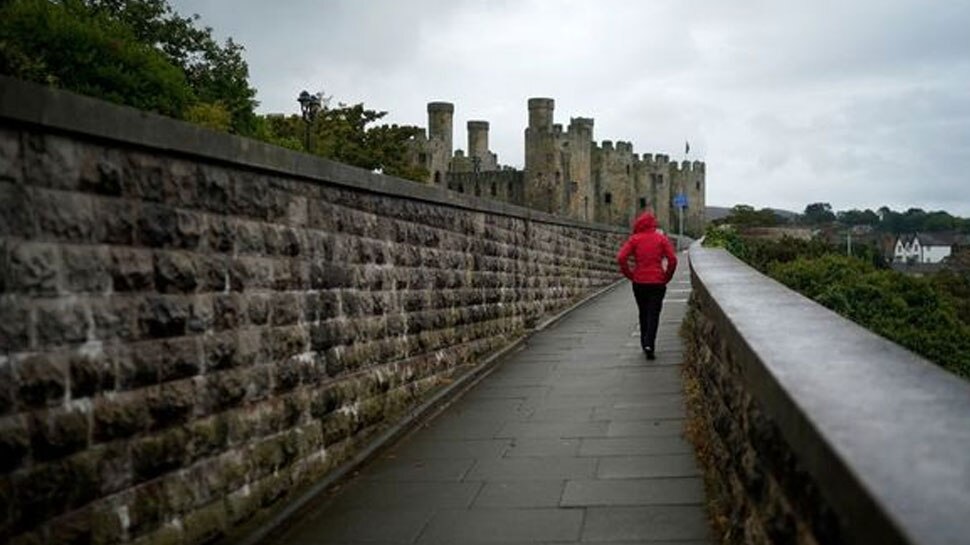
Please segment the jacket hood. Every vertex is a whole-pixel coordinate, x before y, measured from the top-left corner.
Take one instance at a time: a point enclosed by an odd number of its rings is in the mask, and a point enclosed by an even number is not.
[[[646,212],[635,219],[633,231],[635,233],[647,232],[655,230],[657,226],[657,221],[653,214]]]

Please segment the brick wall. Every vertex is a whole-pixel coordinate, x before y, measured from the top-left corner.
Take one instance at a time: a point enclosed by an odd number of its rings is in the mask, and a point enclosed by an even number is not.
[[[590,226],[384,177],[110,105],[3,78],[0,105],[0,541],[15,543],[204,543],[276,507],[356,453],[369,439],[441,386],[518,337],[541,319],[616,279],[612,256],[622,233],[610,228]]]

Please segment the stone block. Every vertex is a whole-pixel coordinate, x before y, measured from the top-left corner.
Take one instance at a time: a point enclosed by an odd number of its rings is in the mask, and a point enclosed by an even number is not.
[[[300,299],[294,294],[289,293],[285,294],[277,294],[271,300],[271,325],[276,326],[292,325],[297,323],[301,317],[302,311],[300,304]]]
[[[189,298],[188,313],[188,319],[186,323],[186,330],[188,333],[195,334],[205,333],[211,329],[214,322],[214,311],[212,298],[209,296],[201,295]]]
[[[33,414],[30,421],[31,445],[32,455],[35,460],[42,461],[49,461],[65,457],[82,449],[87,445],[90,428],[88,415],[80,411],[68,410],[53,410]]]
[[[147,404],[142,396],[134,393],[120,395],[109,399],[100,397],[95,400],[93,411],[93,436],[96,442],[106,442],[131,436],[148,429],[151,421]]]
[[[92,353],[67,355],[69,366],[71,398],[75,400],[94,396],[100,392],[113,389],[115,381],[114,363],[112,358],[102,351]]]
[[[122,183],[126,161],[125,155],[119,149],[106,148],[91,146],[86,146],[81,157],[79,175],[79,189],[84,192],[113,196],[122,196]]]
[[[52,519],[65,512],[69,499],[68,491],[72,490],[72,476],[65,463],[61,462],[34,465],[26,470],[15,473],[11,476],[15,497],[15,513],[14,532],[34,529],[44,522]]]
[[[199,286],[199,290],[203,292],[214,292],[218,293],[226,291],[228,283],[228,258],[223,256],[211,255],[197,255],[196,258]]]
[[[144,401],[147,405],[154,429],[163,429],[187,422],[192,415],[197,403],[199,395],[194,381],[190,379],[167,383],[149,390]]]
[[[58,254],[57,247],[51,244],[27,243],[11,243],[7,248],[5,264],[0,271],[4,291],[36,295],[56,295],[59,290],[58,272],[61,267],[61,260]]]
[[[211,212],[222,214],[227,213],[232,189],[232,184],[229,173],[225,168],[203,165],[198,169],[198,200],[200,205]]]
[[[270,305],[270,300],[268,296],[260,294],[255,294],[248,297],[247,302],[247,314],[250,322],[254,325],[266,325],[269,319]]]
[[[90,300],[90,307],[91,313],[94,324],[94,338],[100,341],[118,340],[131,341],[138,337],[138,325],[135,319],[138,307],[136,299],[124,297],[104,297]]]
[[[206,370],[220,370],[234,367],[240,362],[236,357],[237,346],[238,348],[236,333],[222,333],[208,338],[204,340],[205,360],[205,364]]]
[[[102,293],[108,290],[111,285],[111,276],[109,272],[110,264],[110,258],[106,251],[96,247],[80,246],[73,247],[67,246],[62,249],[62,262],[64,270],[64,282],[66,291],[73,293],[82,293],[87,292]]]
[[[189,293],[194,292],[199,283],[198,272],[194,256],[185,252],[157,251],[154,254],[154,277],[156,289],[162,293]]]
[[[0,295],[0,345],[15,353],[25,350],[30,346],[31,338],[31,327],[32,323],[31,314],[28,302],[18,298]]]
[[[21,237],[26,238],[33,237],[36,233],[37,228],[35,218],[34,205],[30,191],[24,186],[3,181],[0,181],[0,235]]]
[[[132,466],[136,482],[146,481],[178,468],[182,466],[186,455],[185,448],[189,435],[181,427],[166,430],[154,435],[138,439],[131,443]]]
[[[205,381],[205,405],[208,413],[219,412],[236,406],[243,402],[247,393],[247,385],[248,373],[246,369],[236,369],[207,374]]]
[[[209,219],[208,226],[208,230],[206,236],[206,247],[210,252],[231,253],[234,247],[234,242],[236,238],[234,230],[234,224],[227,219],[220,217],[215,217]]]
[[[293,356],[307,351],[307,333],[304,328],[297,326],[292,326],[288,327],[281,327],[268,329],[263,332],[263,345],[269,349],[270,355],[274,361],[281,361]]]
[[[226,510],[222,501],[217,501],[194,511],[186,515],[183,526],[185,530],[185,543],[212,543],[226,531],[227,525],[227,519]]]
[[[213,326],[217,331],[232,330],[237,328],[244,324],[246,320],[244,306],[244,300],[242,296],[238,294],[219,294],[213,297]]]
[[[19,387],[18,396],[21,406],[35,408],[58,405],[64,402],[67,383],[67,374],[66,363],[61,357],[51,354],[39,354],[24,358],[16,365],[16,375],[19,381]]]
[[[80,144],[72,138],[48,134],[26,134],[24,140],[23,156],[24,172],[24,181],[31,185],[54,188],[64,190],[72,190],[78,187],[80,177],[81,155]]]
[[[111,266],[110,270],[113,283],[113,290],[117,292],[140,291],[152,290],[154,283],[154,268],[153,255],[151,251],[122,248],[111,248]]]
[[[23,173],[24,165],[20,131],[5,127],[0,132],[0,181],[9,181],[20,182],[23,177]]]
[[[229,429],[227,420],[222,414],[200,420],[196,420],[187,426],[189,442],[187,449],[191,452],[190,459],[195,460],[213,456],[222,452],[227,446]],[[218,463],[211,470],[219,471]]]
[[[249,221],[239,221],[235,223],[236,245],[237,250],[241,254],[263,255],[267,252],[262,224]]]
[[[189,301],[183,298],[170,296],[148,296],[139,307],[138,317],[140,330],[142,338],[159,338],[185,335],[187,321],[189,320],[190,306]]]
[[[129,527],[129,534],[133,536],[144,536],[159,528],[168,514],[164,487],[162,482],[158,480],[139,486],[133,490],[133,499],[128,503]]]
[[[35,189],[31,192],[40,235],[49,240],[55,240],[69,242],[90,242],[96,239],[97,225],[95,212],[94,199],[90,196],[74,193],[62,193],[44,189]]]
[[[20,467],[30,450],[30,434],[26,418],[19,416],[0,420],[0,472],[7,475]]]

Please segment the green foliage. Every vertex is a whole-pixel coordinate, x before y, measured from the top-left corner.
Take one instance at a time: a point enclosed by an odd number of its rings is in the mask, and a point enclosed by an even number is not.
[[[205,126],[224,128],[215,105],[229,113],[228,131],[251,136],[257,133],[255,91],[248,85],[248,68],[242,57],[243,48],[229,39],[223,47],[213,39],[211,28],[195,28],[197,17],[185,18],[175,13],[165,0],[8,0],[0,4],[0,72],[24,79],[61,87],[76,92],[179,118],[204,121]]]
[[[732,208],[729,215],[713,222],[719,224],[727,224],[739,227],[769,227],[781,224],[786,223],[785,219],[779,216],[769,208],[763,208],[760,210],[755,210],[751,205],[739,204]]]
[[[9,75],[66,88],[76,92],[172,116],[180,117],[187,106],[195,101],[195,96],[182,71],[152,46],[139,41],[129,27],[117,20],[100,13],[90,11],[78,0],[51,2],[47,0],[13,0],[0,5],[0,70]]]
[[[815,258],[800,258],[787,263],[775,263],[770,270],[771,276],[788,286],[867,328],[923,356],[960,376],[970,378],[970,323],[961,320],[954,303],[954,299],[935,287],[932,280],[904,275],[890,270],[880,270],[858,259],[833,254]]]
[[[811,225],[818,225],[832,222],[836,220],[836,216],[833,212],[830,204],[821,202],[810,204],[806,206],[804,213],[802,217],[804,223]]]
[[[744,240],[734,228],[725,226],[719,226],[713,225],[708,227],[704,235],[703,246],[708,247],[723,248],[740,259],[747,260],[747,248]]]
[[[165,0],[83,0],[92,12],[112,17],[129,27],[141,43],[153,45],[185,73],[188,82],[200,102],[212,104],[219,102],[231,115],[230,132],[250,136],[256,133],[255,91],[248,83],[248,66],[241,55],[245,49],[230,38],[222,46],[212,37],[212,29],[207,27],[197,28],[198,16],[184,17],[175,12]]]
[[[340,104],[334,108],[324,106],[317,115],[310,129],[310,149],[311,153],[370,170],[379,170],[386,174],[418,181],[427,179],[428,171],[421,167],[413,167],[408,160],[407,142],[423,129],[412,126],[385,125],[371,126],[385,116],[386,112],[368,109],[362,104],[348,105]],[[306,126],[301,116],[269,116],[261,119],[265,132],[259,137],[267,141],[285,145],[294,149],[303,149]]]
[[[215,130],[226,132],[230,129],[232,120],[230,112],[220,103],[198,103],[186,109],[185,118],[186,120],[206,127]]]

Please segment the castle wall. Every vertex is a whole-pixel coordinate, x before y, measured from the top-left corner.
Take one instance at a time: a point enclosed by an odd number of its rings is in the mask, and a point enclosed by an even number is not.
[[[359,453],[369,441],[421,405],[431,393],[461,381],[473,367],[543,319],[618,278],[612,254],[625,233],[421,185],[58,90],[0,77],[0,404],[0,543],[204,544],[260,520]],[[494,173],[513,182],[519,172]]]
[[[688,205],[684,212],[684,232],[699,233],[703,231],[705,220],[705,165],[698,161],[692,163],[686,160],[680,163],[674,162],[670,163],[669,169],[671,180],[670,188],[671,194],[671,199],[678,194],[682,194],[687,197]],[[672,206],[672,227],[675,233],[679,227],[676,207]]]
[[[611,141],[603,141],[601,146],[593,148],[593,175],[598,179],[596,221],[621,226],[628,226],[632,223],[638,204],[635,198],[634,185],[634,174],[632,146],[628,143],[618,142],[615,148]]]
[[[524,200],[523,183],[523,171],[512,169],[476,173],[470,172],[455,172],[449,173],[447,180],[448,189],[458,192],[517,205],[522,205]]]
[[[432,172],[428,179],[446,187],[490,197],[493,178],[496,184],[496,199],[583,221],[594,221],[626,227],[642,212],[648,210],[654,213],[661,229],[674,234],[680,229],[678,211],[672,202],[675,195],[682,193],[689,198],[684,220],[684,230],[696,234],[703,231],[705,220],[705,165],[701,162],[678,164],[662,154],[637,156],[631,143],[605,141],[598,147],[593,139],[594,120],[590,118],[572,118],[566,131],[554,121],[555,100],[547,98],[529,98],[528,103],[529,126],[524,131],[525,165],[513,195],[507,188],[508,173],[479,179],[458,175],[501,171],[497,156],[488,149],[488,121],[468,121],[468,154],[459,149],[452,154],[450,130],[454,108],[450,103],[429,103],[429,136],[413,141],[412,159]]]

